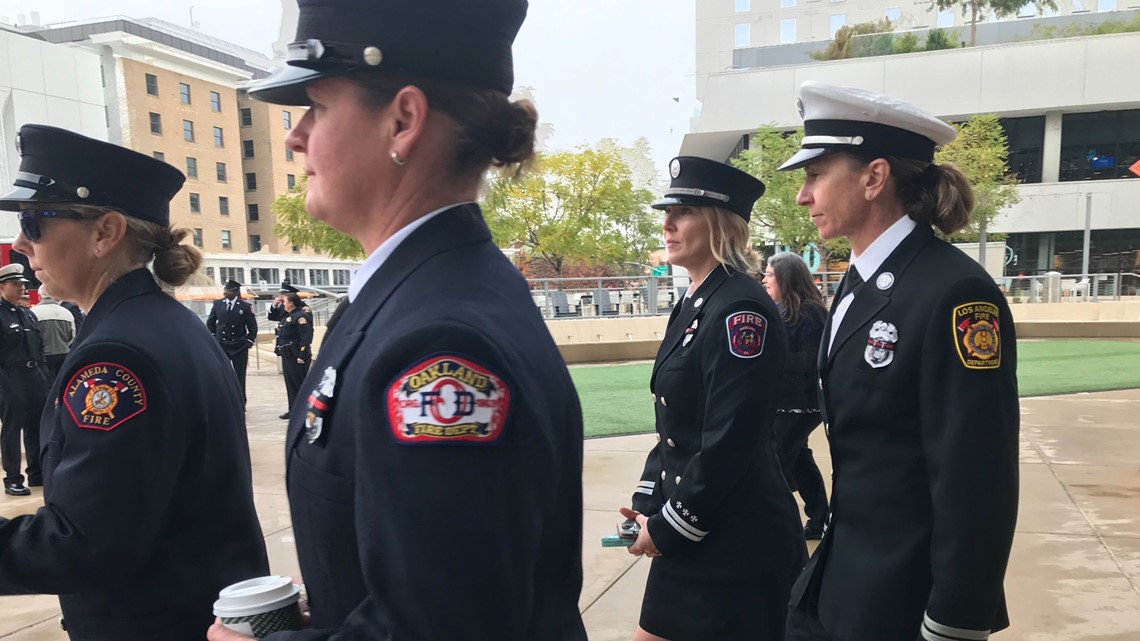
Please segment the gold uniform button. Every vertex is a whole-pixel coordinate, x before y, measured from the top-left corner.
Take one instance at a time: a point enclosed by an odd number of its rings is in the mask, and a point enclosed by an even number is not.
[[[671,447],[676,447],[675,442],[670,438],[671,439],[667,439],[667,444]]]

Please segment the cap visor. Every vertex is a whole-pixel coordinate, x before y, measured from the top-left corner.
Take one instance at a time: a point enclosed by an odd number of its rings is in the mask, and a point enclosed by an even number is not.
[[[38,190],[31,188],[16,186],[9,192],[0,197],[0,210],[9,211],[17,211],[29,203],[40,202],[60,202],[57,200],[49,200],[44,197],[37,198],[40,193]]]
[[[348,68],[340,68],[317,71],[294,66],[279,67],[270,77],[248,83],[245,87],[251,97],[257,100],[273,104],[292,106],[310,105],[310,100],[305,89],[308,84],[316,80],[346,72]]]
[[[777,169],[777,171],[787,171],[802,168],[810,162],[819,158],[830,152],[838,151],[833,149],[819,148],[811,148],[809,149],[801,149],[786,162]]]

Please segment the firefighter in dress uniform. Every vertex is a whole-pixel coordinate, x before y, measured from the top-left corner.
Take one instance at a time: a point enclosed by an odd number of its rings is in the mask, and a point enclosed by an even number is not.
[[[230,280],[225,283],[223,290],[223,298],[215,300],[207,320],[207,328],[215,337],[230,361],[237,378],[244,404],[247,400],[246,391],[246,374],[250,350],[255,346],[258,330],[257,321],[251,304],[240,297],[241,284],[236,281]]]
[[[300,0],[297,39],[290,47],[290,67],[250,88],[252,96],[275,103],[312,106],[287,139],[292,150],[304,153],[308,173],[307,212],[360,241],[368,257],[350,282],[347,305],[327,335],[295,406],[287,434],[288,489],[300,564],[311,603],[313,631],[273,633],[267,641],[411,639],[462,641],[578,641],[586,638],[578,607],[582,578],[582,417],[572,380],[520,273],[494,244],[476,201],[484,175],[492,164],[511,170],[533,157],[536,114],[530,102],[510,102],[513,81],[512,44],[526,14],[526,0],[378,2],[370,0]],[[215,624],[211,641],[248,638]]]
[[[40,456],[40,420],[49,381],[45,363],[43,338],[37,317],[22,304],[26,290],[23,264],[13,263],[0,268],[0,388],[0,450],[4,472],[4,490],[7,495],[24,496],[31,494],[28,486],[37,487],[43,485]],[[24,486],[24,477],[20,472],[21,460],[20,451],[21,433],[23,437],[28,484]]]
[[[975,198],[967,179],[953,166],[933,163],[935,149],[954,140],[956,130],[913,105],[880,94],[808,82],[801,87],[801,108],[805,123],[803,146],[781,169],[806,169],[798,203],[808,207],[823,240],[847,236],[851,244],[851,265],[835,297],[823,335],[819,359],[821,399],[833,464],[832,504],[823,538],[793,590],[787,638],[793,641],[980,641],[1009,625],[1002,583],[1012,543],[1017,508],[1019,415],[1014,324],[1004,297],[982,266],[935,235],[932,226],[947,235],[967,226]]]
[[[0,520],[0,594],[58,594],[68,634],[73,641],[200,640],[209,625],[212,605],[220,588],[268,572],[263,536],[254,509],[248,444],[238,389],[217,374],[231,367],[198,317],[161,288],[184,284],[202,261],[197,249],[180,243],[189,233],[169,227],[169,201],[182,187],[185,177],[170,165],[133,151],[53,127],[28,124],[20,129],[22,156],[14,190],[0,197],[0,209],[18,212],[21,232],[13,247],[26,256],[38,279],[55,295],[77,302],[88,314],[52,386],[43,415],[44,506],[34,513]]]
[[[284,379],[286,387],[288,408],[292,408],[302,382],[308,372],[312,356],[313,327],[311,317],[297,293],[290,293],[283,296],[284,301],[281,308],[283,313],[279,318],[276,334],[275,353],[281,357]],[[288,419],[291,414],[288,410],[278,418]]]
[[[652,205],[665,211],[663,229],[669,262],[687,268],[692,282],[685,296],[674,308],[650,378],[659,441],[649,455],[629,508],[621,514],[639,521],[641,532],[629,552],[653,557],[635,641],[706,641],[712,639],[782,641],[789,590],[807,555],[797,506],[785,483],[775,448],[773,428],[787,348],[785,330],[775,303],[751,274],[758,270],[759,258],[752,250],[748,224],[754,203],[764,192],[763,182],[735,168],[703,158],[679,157],[670,162],[671,184],[663,199]]]

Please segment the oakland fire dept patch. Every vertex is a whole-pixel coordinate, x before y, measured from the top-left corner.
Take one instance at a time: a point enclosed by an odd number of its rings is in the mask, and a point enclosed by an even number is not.
[[[501,436],[510,410],[510,390],[500,376],[467,358],[455,355],[436,355],[408,369],[392,382],[386,393],[389,422],[394,436],[399,442],[411,444],[468,443],[492,443]]]
[[[64,401],[72,418],[79,428],[110,431],[146,410],[147,400],[145,391],[137,376],[127,368],[114,363],[102,362],[87,366],[73,376],[64,389]]]
[[[980,301],[958,306],[954,308],[952,317],[955,343],[958,354],[966,368],[982,370],[999,368],[1001,363],[1000,352],[1000,328],[998,307],[992,303]]]
[[[738,312],[729,315],[726,321],[730,354],[742,358],[754,358],[762,353],[766,336],[767,322],[764,316],[756,312]]]

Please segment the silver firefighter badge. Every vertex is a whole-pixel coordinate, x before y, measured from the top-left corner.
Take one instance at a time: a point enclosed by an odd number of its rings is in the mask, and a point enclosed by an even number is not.
[[[890,364],[893,360],[895,345],[898,339],[898,331],[893,324],[882,321],[876,321],[870,330],[865,351],[865,361],[873,368],[881,368]]]

